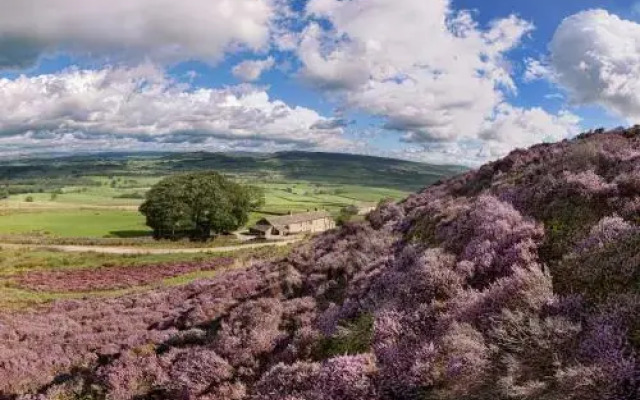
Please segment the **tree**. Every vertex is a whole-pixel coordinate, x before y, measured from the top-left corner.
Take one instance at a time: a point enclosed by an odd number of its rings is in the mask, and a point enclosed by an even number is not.
[[[337,225],[341,226],[349,222],[354,216],[358,215],[358,207],[354,205],[350,205],[350,206],[343,207],[340,211],[340,213],[336,220],[337,220]]]
[[[0,187],[0,200],[8,198],[10,194],[8,189],[5,185],[4,187]]]
[[[207,240],[212,233],[217,234],[233,231],[247,223],[249,212],[262,206],[264,202],[264,197],[261,190],[254,187],[241,185],[231,181],[216,172],[197,172],[172,176],[164,179],[152,187],[146,196],[146,200],[140,207],[140,212],[145,215],[147,225],[153,229],[155,238],[175,238],[179,235],[187,234],[194,239]]]

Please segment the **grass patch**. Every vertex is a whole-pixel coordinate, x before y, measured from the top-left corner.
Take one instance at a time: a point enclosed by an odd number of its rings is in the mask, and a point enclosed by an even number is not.
[[[359,316],[355,319],[340,326],[336,334],[330,337],[324,338],[318,343],[315,356],[319,360],[325,360],[336,356],[361,354],[369,351],[372,343],[373,337],[374,318],[372,314],[366,313]]]
[[[136,231],[141,232],[149,232],[143,216],[137,212],[120,210],[71,210],[66,211],[20,212],[16,212],[6,215],[0,215],[0,234],[12,234],[45,233],[53,236],[62,237],[101,237],[116,236],[118,232]]]

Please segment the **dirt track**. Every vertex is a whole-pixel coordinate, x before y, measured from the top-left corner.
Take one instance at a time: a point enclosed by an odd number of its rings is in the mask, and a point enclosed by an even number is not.
[[[171,254],[208,253],[219,253],[235,251],[246,249],[253,249],[265,247],[280,247],[299,242],[302,238],[295,238],[277,242],[259,243],[229,246],[206,248],[147,248],[120,246],[96,246],[74,245],[44,245],[20,244],[0,243],[0,248],[11,249],[46,249],[65,252],[88,252],[108,254],[119,254],[123,255],[136,254]]]

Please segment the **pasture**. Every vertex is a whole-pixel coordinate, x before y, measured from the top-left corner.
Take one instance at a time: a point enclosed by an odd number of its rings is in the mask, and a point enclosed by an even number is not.
[[[0,202],[0,235],[12,234],[56,238],[135,238],[149,236],[150,232],[143,217],[137,210],[150,186],[162,178],[150,176],[133,178],[124,176],[105,177],[91,176],[85,186],[61,186],[48,192],[28,192],[12,195]],[[265,205],[257,212],[253,213],[247,225],[251,225],[266,215],[278,215],[290,212],[302,212],[318,209],[325,209],[337,215],[342,207],[360,203],[375,203],[385,198],[400,199],[406,196],[408,192],[396,189],[327,183],[314,183],[306,181],[283,181],[263,183],[247,177],[238,177],[239,180],[262,188],[265,194]]]
[[[54,208],[46,210],[20,210],[7,212],[0,216],[0,234],[12,234],[48,236],[64,238],[78,237],[91,238],[114,237],[136,237],[148,235],[148,229],[145,225],[143,216],[137,212],[113,209],[70,209],[65,207],[58,210]]]

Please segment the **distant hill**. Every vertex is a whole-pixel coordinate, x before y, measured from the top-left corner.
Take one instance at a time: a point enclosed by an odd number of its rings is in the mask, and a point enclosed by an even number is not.
[[[218,153],[196,152],[194,153],[136,153],[132,154],[114,153],[65,157],[46,159],[41,158],[0,162],[0,181],[23,179],[78,177],[93,175],[163,175],[179,172],[210,169],[229,174],[249,175],[258,179],[306,180],[312,182],[317,182],[385,187],[409,191],[414,191],[434,183],[444,177],[450,177],[468,169],[461,166],[442,166],[385,158],[345,154],[298,152],[284,152],[268,154],[260,153]]]

